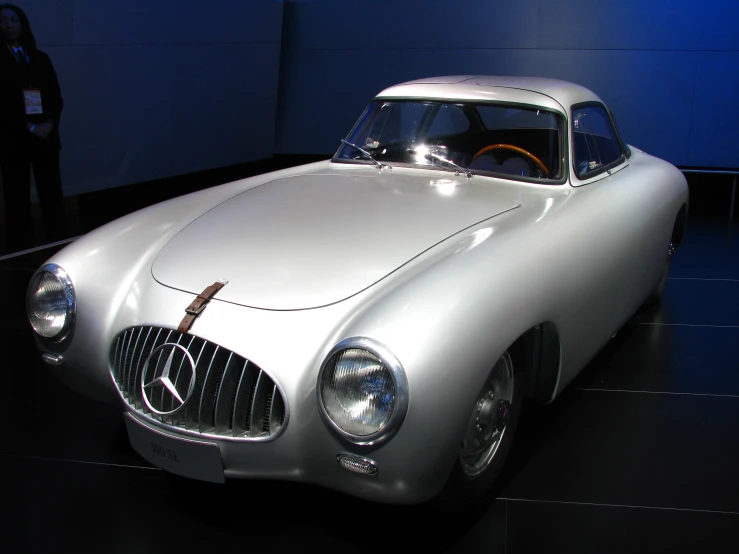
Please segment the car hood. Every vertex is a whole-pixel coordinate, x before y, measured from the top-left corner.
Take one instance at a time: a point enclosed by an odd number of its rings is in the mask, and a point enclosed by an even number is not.
[[[229,282],[217,295],[217,299],[252,307],[277,310],[307,309],[341,301],[369,287],[434,245],[471,225],[517,207],[515,200],[496,196],[494,184],[476,185],[462,177],[442,179],[422,175],[376,172],[361,175],[347,170],[318,174],[305,174],[279,178],[239,194],[205,213],[186,227],[164,246],[155,259],[152,268],[153,277],[163,285],[197,294],[220,278]]]

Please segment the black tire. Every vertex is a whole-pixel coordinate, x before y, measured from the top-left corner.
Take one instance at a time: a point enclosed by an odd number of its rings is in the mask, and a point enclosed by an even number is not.
[[[512,389],[509,402],[506,406],[505,426],[491,459],[480,468],[473,467],[469,460],[464,461],[464,457],[466,437],[461,441],[462,445],[453,469],[442,491],[435,499],[436,506],[444,510],[458,510],[465,509],[488,496],[492,490],[510,451],[521,414],[524,392],[524,376],[507,351],[495,365],[472,409],[470,423],[479,410],[480,395],[483,394],[498,366],[508,360],[512,377]],[[500,414],[500,399],[496,411]]]

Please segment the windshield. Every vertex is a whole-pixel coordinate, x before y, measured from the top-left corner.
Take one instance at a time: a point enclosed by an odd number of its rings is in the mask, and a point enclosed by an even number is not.
[[[473,174],[486,174],[510,178],[548,182],[561,179],[563,170],[562,135],[564,126],[562,116],[546,110],[509,104],[407,100],[376,100],[371,102],[334,157],[334,161],[350,161],[388,165],[432,166],[451,171],[469,170]]]

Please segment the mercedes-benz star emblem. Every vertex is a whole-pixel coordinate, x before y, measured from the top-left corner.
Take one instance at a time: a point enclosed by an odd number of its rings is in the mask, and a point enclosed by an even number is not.
[[[143,369],[141,389],[143,399],[147,407],[154,413],[161,416],[173,415],[183,408],[192,394],[196,380],[195,364],[191,355],[182,345],[171,343],[166,343],[154,349],[146,360]],[[176,385],[189,377],[187,393],[183,399],[177,389]],[[165,355],[167,357],[160,375],[156,376],[157,368]],[[184,353],[179,361],[175,361],[175,355],[178,349]],[[151,396],[155,391],[158,398],[155,402]],[[147,380],[148,373],[153,367],[151,379]],[[155,403],[159,405],[159,409],[153,407]],[[172,407],[167,411],[165,407]]]

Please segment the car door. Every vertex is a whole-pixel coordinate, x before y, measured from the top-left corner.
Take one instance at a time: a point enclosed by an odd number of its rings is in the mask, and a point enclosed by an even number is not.
[[[577,300],[568,310],[562,329],[563,352],[569,356],[563,362],[563,384],[571,379],[576,371],[596,353],[639,307],[657,281],[666,256],[669,237],[664,217],[655,215],[665,203],[660,201],[661,187],[647,177],[652,170],[652,163],[645,156],[638,161],[624,148],[608,110],[598,101],[571,106],[571,185],[575,188],[570,203],[572,219],[567,234],[573,260],[570,275]]]

